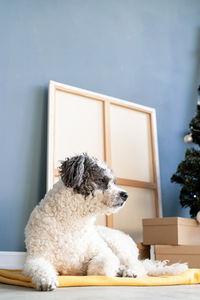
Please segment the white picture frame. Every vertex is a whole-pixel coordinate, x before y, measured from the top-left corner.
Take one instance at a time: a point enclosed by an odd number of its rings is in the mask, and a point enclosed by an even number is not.
[[[148,199],[152,198],[151,194],[153,194],[153,204],[148,204],[150,215],[145,210],[142,217],[162,217],[162,208],[159,163],[156,119],[156,109],[97,93],[53,81],[49,81],[48,108],[48,130],[47,153],[47,191],[52,187],[58,175],[57,168],[59,161],[70,155],[79,153],[80,151],[85,152],[104,160],[114,171],[117,176],[117,184],[123,187],[127,187],[134,198],[134,194],[140,194],[142,200],[135,204],[141,212],[140,202],[145,198]],[[131,225],[123,227],[123,218],[119,216],[114,218],[112,215],[105,218],[105,225],[107,226],[121,229],[132,235],[129,229]],[[141,239],[141,223],[138,227],[133,221],[133,226],[137,229],[134,237],[136,241]],[[87,136],[85,133],[88,128],[93,131],[86,142]],[[120,146],[119,140],[123,140],[124,150]],[[82,143],[77,143],[77,139],[81,141],[83,134],[84,138]],[[73,129],[76,135],[73,143]],[[136,214],[132,219],[134,221],[138,219]],[[131,219],[124,216],[124,220],[129,219],[129,224]],[[79,122],[75,123],[78,115]],[[100,218],[100,223],[102,223],[103,218]],[[118,130],[118,119],[120,124]],[[85,143],[85,147],[80,147]],[[69,130],[72,131],[69,136]],[[66,135],[66,141],[63,139]]]

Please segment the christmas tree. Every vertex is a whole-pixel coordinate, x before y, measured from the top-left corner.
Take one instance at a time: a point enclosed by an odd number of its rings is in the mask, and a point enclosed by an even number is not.
[[[183,207],[190,207],[190,215],[194,218],[200,210],[200,151],[198,146],[200,146],[200,85],[198,89],[197,113],[191,121],[189,125],[190,129],[190,132],[184,139],[185,142],[192,142],[198,145],[196,148],[187,149],[185,155],[185,160],[181,162],[178,166],[176,173],[171,177],[171,182],[177,183],[181,185],[181,189],[179,199],[180,197],[180,202]]]

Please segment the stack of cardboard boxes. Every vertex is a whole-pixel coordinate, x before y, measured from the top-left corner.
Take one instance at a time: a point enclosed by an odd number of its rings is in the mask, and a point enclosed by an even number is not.
[[[155,245],[155,260],[169,260],[169,264],[179,262],[187,262],[190,269],[191,268],[200,268],[200,226],[196,220],[178,217],[173,217],[169,218],[165,218],[143,219],[143,245]]]

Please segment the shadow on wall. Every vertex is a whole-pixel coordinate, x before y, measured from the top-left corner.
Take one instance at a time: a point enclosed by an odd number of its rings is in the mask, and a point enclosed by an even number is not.
[[[24,198],[24,207],[19,218],[21,221],[19,232],[21,237],[31,212],[33,209],[44,196],[46,192],[46,168],[47,146],[47,119],[48,97],[48,88],[40,87],[29,90],[30,96],[29,101],[33,101],[33,106],[30,117],[31,127],[32,132],[31,132],[29,141],[27,141],[29,149],[29,156],[26,173],[26,182],[24,182],[26,189],[24,192],[26,196]]]
[[[196,112],[197,91],[197,89],[200,83],[200,27],[197,31],[197,43],[195,48],[194,53],[190,54],[192,55],[192,57],[196,63],[194,70],[194,75],[192,79],[191,80],[192,84],[191,85],[191,89],[188,89],[192,92],[188,95],[188,99],[190,99],[192,100],[188,102],[189,105],[188,110],[188,114],[187,114],[185,119],[188,120],[189,123],[191,120],[191,117],[194,113],[195,110]],[[189,130],[189,124],[188,122],[188,132]]]

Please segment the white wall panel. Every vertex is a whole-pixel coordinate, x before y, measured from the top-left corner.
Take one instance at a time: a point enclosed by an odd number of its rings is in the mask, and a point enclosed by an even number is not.
[[[91,155],[95,156],[100,159],[104,159],[104,147],[103,124],[103,103],[100,101],[96,101],[88,99],[79,95],[72,94],[61,91],[56,91],[55,112],[55,167],[59,166],[59,161],[69,156],[81,153],[86,152]]]
[[[110,109],[111,143],[111,147],[112,167],[117,177],[125,178],[129,179],[138,180],[149,182],[153,181],[152,148],[151,147],[150,118],[149,115],[150,114],[115,105],[111,105]]]
[[[127,233],[134,238],[135,241],[140,242],[142,241],[142,218],[151,218],[155,217],[155,191],[148,189],[144,189],[129,187],[124,187],[124,186],[120,188],[122,188],[126,190],[129,196],[125,204],[114,216],[114,228],[121,230]]]

